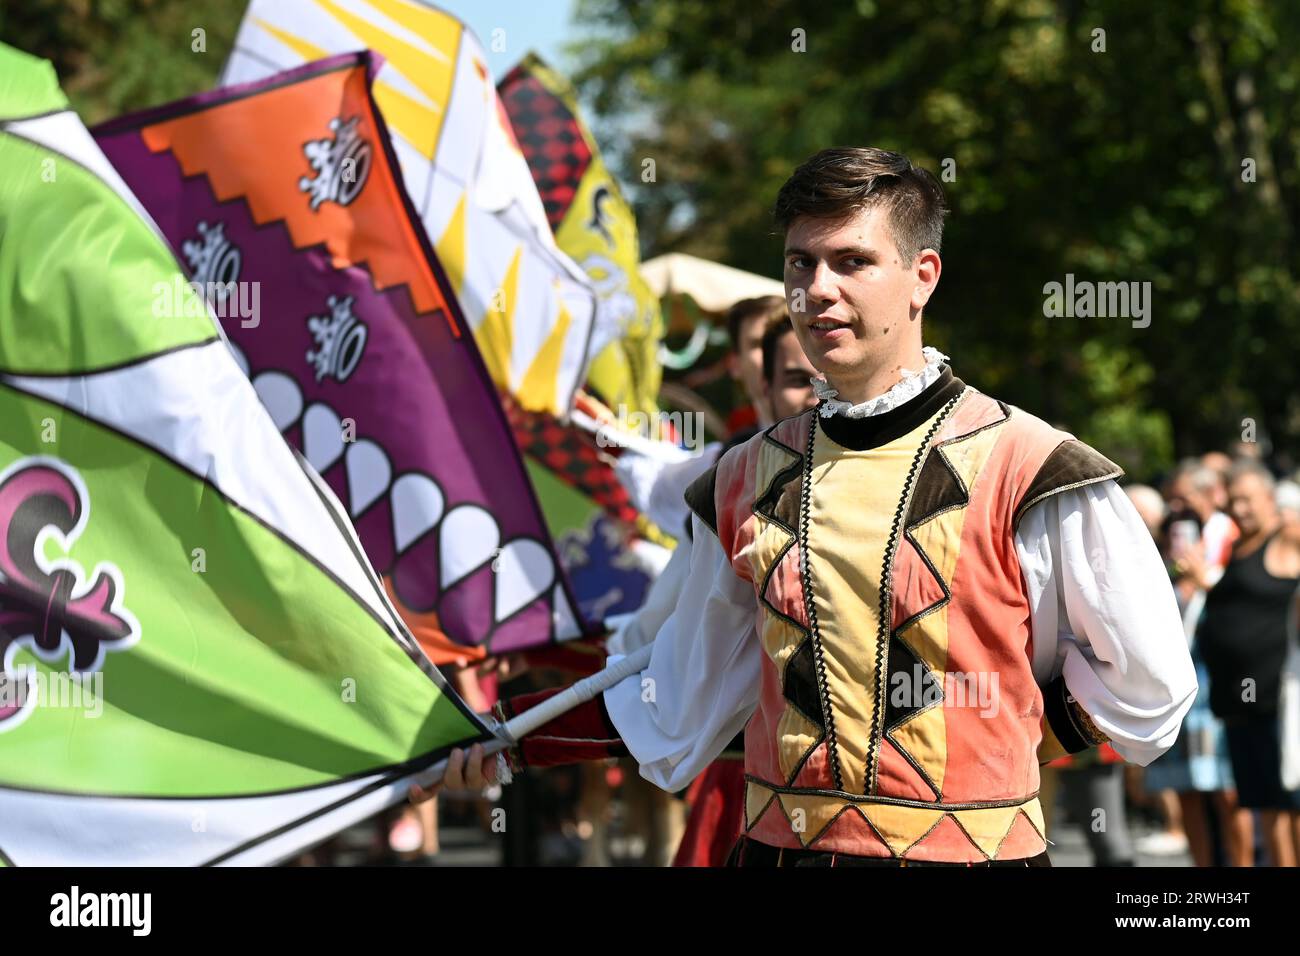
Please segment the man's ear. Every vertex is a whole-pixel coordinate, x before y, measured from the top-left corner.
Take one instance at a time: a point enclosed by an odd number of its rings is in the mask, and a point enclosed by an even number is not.
[[[910,304],[914,311],[919,311],[925,307],[937,286],[942,270],[942,263],[938,252],[929,248],[921,250],[913,264],[913,273],[915,282]]]

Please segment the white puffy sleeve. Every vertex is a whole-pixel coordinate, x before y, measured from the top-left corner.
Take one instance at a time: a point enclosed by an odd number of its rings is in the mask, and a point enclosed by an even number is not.
[[[652,642],[677,605],[680,594],[690,575],[692,543],[689,537],[683,535],[663,569],[650,585],[644,603],[637,611],[627,616],[627,620],[605,643],[609,655],[625,656]]]
[[[1017,530],[1016,545],[1030,601],[1034,675],[1045,691],[1063,677],[1064,708],[1081,707],[1086,716],[1074,720],[1075,726],[1090,719],[1125,760],[1146,766],[1172,746],[1198,688],[1174,592],[1154,541],[1129,500],[1113,479],[1055,494],[1027,510]],[[1048,719],[1052,719],[1053,701],[1045,700]]]
[[[652,658],[646,669],[603,692],[607,712],[633,757],[641,764],[641,775],[667,791],[681,790],[718,756],[733,737],[744,728],[758,703],[761,651],[755,630],[756,600],[752,584],[735,574],[715,533],[697,516],[692,515],[693,541],[690,547],[690,564],[678,600],[654,639]]]

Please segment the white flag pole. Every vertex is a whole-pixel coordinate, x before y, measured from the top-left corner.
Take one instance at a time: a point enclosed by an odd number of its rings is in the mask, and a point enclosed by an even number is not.
[[[653,642],[640,648],[603,669],[579,681],[538,705],[516,716],[498,728],[498,739],[484,744],[484,756],[494,754],[505,749],[523,737],[564,713],[590,700],[629,677],[642,671],[649,663],[653,648]],[[448,763],[445,758],[411,779],[420,787],[426,788],[442,780]]]

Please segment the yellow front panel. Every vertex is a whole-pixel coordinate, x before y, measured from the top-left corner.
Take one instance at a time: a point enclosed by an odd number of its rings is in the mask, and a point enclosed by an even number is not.
[[[843,789],[852,793],[867,794],[867,756],[873,745],[873,730],[883,732],[884,685],[877,668],[887,666],[887,646],[879,647],[881,573],[891,527],[903,501],[905,480],[930,421],[908,434],[879,448],[852,452],[818,432],[814,457],[808,542],[812,598],[816,613]]]

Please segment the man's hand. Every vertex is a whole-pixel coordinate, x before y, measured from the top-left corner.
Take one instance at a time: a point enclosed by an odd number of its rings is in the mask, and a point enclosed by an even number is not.
[[[478,675],[485,676],[496,672],[499,681],[503,683],[516,678],[528,672],[530,667],[527,657],[522,653],[516,653],[497,657],[488,658],[478,669]]]
[[[420,804],[434,797],[444,788],[453,792],[468,792],[479,793],[486,787],[496,783],[497,759],[495,754],[485,757],[483,745],[477,742],[468,751],[459,749],[452,751],[449,755],[446,770],[442,780],[425,789],[413,784],[409,791],[409,798],[412,804]]]

